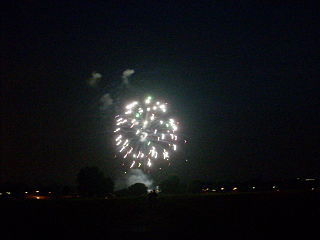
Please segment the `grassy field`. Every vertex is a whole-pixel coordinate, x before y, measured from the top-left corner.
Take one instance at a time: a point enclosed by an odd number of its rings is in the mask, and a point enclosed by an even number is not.
[[[128,238],[135,236],[145,239],[183,239],[187,237],[195,239],[201,238],[212,239],[219,237],[238,239],[284,239],[299,236],[303,239],[311,239],[312,234],[317,234],[320,216],[319,192],[278,192],[256,193],[205,194],[185,195],[174,195],[160,196],[154,205],[150,205],[146,197],[114,199],[110,200],[102,199],[66,199],[46,200],[4,199],[0,201],[1,207],[2,230],[1,235],[8,239],[18,239],[22,236],[32,236],[47,239],[54,236],[55,239],[79,238],[85,236],[89,239]]]

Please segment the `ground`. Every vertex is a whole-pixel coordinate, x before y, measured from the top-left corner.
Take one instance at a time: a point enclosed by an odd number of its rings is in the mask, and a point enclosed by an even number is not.
[[[302,239],[310,239],[313,233],[317,233],[317,224],[316,219],[320,220],[319,191],[307,192],[282,192],[206,194],[159,196],[156,202],[151,205],[147,197],[112,199],[58,199],[54,200],[4,199],[0,201],[2,219],[6,219],[1,224],[3,230],[1,235],[7,237],[4,239],[22,239],[18,236],[31,236],[46,239],[50,237],[63,239],[85,237],[89,239],[117,239],[137,237],[145,239],[155,239],[218,238],[222,237],[226,240],[230,237],[237,239],[287,239],[293,237],[298,237]]]

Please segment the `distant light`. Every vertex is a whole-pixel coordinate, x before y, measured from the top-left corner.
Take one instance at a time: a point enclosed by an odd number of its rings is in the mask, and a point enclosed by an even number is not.
[[[2,194],[2,192],[0,192],[0,197]]]
[[[217,190],[213,189],[210,191],[214,192]]]
[[[9,195],[11,195],[11,192],[5,192]]]
[[[25,194],[28,194],[28,192],[25,192]]]
[[[277,187],[275,186],[271,187],[274,189]]]
[[[126,174],[128,172],[123,172]]]
[[[40,199],[39,195],[38,197],[37,195],[36,199]]]
[[[316,180],[312,178],[309,178],[305,179],[305,181],[314,181]]]
[[[316,188],[311,188],[311,191],[314,191],[315,189]]]
[[[253,186],[252,189],[255,189],[257,187]]]
[[[48,192],[50,194],[53,192]]]
[[[223,187],[219,188],[223,191],[225,188]]]
[[[237,187],[234,187],[233,190],[234,191],[238,189]]]
[[[36,193],[39,193],[39,190],[36,190]]]

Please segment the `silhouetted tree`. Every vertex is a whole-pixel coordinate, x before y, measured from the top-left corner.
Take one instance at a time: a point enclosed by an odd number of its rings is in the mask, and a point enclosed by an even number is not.
[[[147,194],[147,188],[145,184],[141,183],[136,183],[128,187],[129,194],[133,196],[137,196],[145,194]]]
[[[180,192],[180,180],[178,176],[174,175],[169,177],[165,180],[160,183],[160,188],[163,193],[176,193]]]
[[[81,169],[77,177],[78,183],[78,190],[80,195],[87,196],[100,196],[109,193],[113,192],[114,184],[114,183],[111,178],[106,178],[101,170],[97,167],[86,167]]]

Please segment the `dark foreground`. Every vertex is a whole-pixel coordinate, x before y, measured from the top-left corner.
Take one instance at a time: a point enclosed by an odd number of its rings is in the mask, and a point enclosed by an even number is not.
[[[154,206],[150,205],[146,198],[106,200],[102,199],[89,200],[83,199],[47,200],[4,199],[0,201],[1,211],[1,239],[19,239],[32,237],[38,239],[118,239],[139,237],[136,239],[215,239],[220,238],[231,239],[289,239],[293,237],[297,239],[313,239],[318,233],[320,215],[319,192],[284,192],[262,193],[240,193],[228,194],[165,196],[158,199]]]

